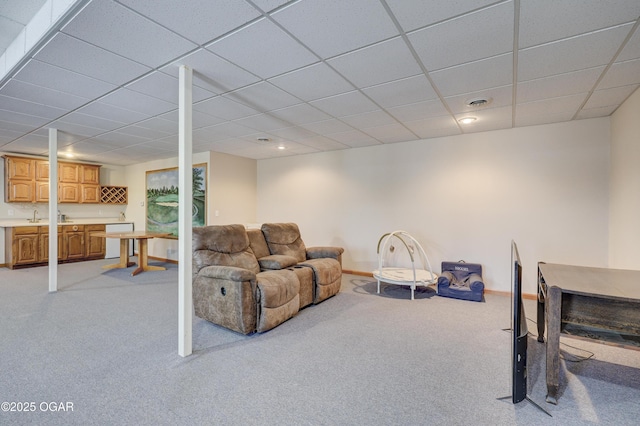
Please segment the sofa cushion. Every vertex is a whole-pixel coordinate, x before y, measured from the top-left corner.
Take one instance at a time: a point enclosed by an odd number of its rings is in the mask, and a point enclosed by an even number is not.
[[[250,246],[255,255],[259,259],[268,256],[271,254],[268,246],[264,236],[260,229],[249,229],[246,231],[250,242]]]
[[[203,267],[211,265],[232,266],[246,269],[254,273],[260,272],[260,267],[256,258],[250,247],[249,240],[245,229],[243,225],[212,225],[214,226],[195,227],[192,231],[193,269],[194,277]]]
[[[276,270],[288,268],[297,264],[298,263],[297,259],[291,256],[281,255],[270,255],[258,259],[259,264],[262,270]]]
[[[261,229],[267,243],[269,250],[272,255],[285,255],[295,257],[299,263],[306,260],[306,248],[300,236],[300,232],[298,226],[294,223],[266,223],[262,225]]]

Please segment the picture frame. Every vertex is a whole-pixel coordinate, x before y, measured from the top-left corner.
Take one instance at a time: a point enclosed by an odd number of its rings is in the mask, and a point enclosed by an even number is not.
[[[178,239],[178,215],[179,171],[178,167],[147,171],[145,183],[146,193],[146,200],[145,219],[147,232],[157,232],[170,233],[169,238]],[[193,226],[205,226],[207,219],[206,209],[207,203],[207,163],[192,165],[193,189]]]

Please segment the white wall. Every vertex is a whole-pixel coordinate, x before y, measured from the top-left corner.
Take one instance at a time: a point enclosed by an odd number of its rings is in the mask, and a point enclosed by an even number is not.
[[[618,110],[611,116],[611,138],[610,213],[609,257],[611,267],[626,269],[640,269],[640,137],[640,90],[636,90]]]
[[[256,161],[224,154],[209,152],[193,154],[193,164],[207,163],[207,224],[240,223],[255,222],[256,188]],[[178,163],[178,157],[168,159],[141,163],[126,167],[126,180],[129,187],[129,204],[126,212],[128,221],[133,219],[135,230],[144,230],[146,219],[146,171],[177,167]],[[149,256],[173,260],[178,260],[178,241],[169,239],[151,239],[149,243]],[[217,209],[220,216],[214,216]]]
[[[540,261],[607,267],[609,174],[609,117],[548,125],[513,129],[291,157],[258,161],[258,222],[297,222],[307,245],[336,245],[344,247],[343,268],[371,272],[377,265],[376,246],[381,234],[400,229],[410,232],[425,248],[435,271],[440,272],[441,260],[463,260],[482,263],[488,288],[506,291],[510,289],[510,240],[516,239],[524,265],[524,292],[536,293],[536,263]]]

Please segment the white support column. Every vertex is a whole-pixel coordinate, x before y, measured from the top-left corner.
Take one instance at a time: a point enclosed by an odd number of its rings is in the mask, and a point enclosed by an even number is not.
[[[58,229],[57,225],[58,195],[58,181],[57,144],[58,129],[49,128],[49,210],[48,214],[49,218],[49,245],[48,249],[49,257],[48,269],[49,273],[49,292],[57,292],[58,246]]]
[[[185,357],[192,354],[192,220],[193,193],[192,166],[192,70],[183,64],[179,69],[179,232],[179,308],[179,346],[178,351],[180,356]]]

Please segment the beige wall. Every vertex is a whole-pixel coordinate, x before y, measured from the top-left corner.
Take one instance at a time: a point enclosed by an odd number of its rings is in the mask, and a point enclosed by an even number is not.
[[[207,163],[207,224],[238,223],[255,222],[256,188],[256,161],[220,153],[206,152],[193,154],[193,164]],[[146,199],[146,171],[177,167],[178,161],[177,157],[138,164],[126,167],[125,175],[129,190],[129,203],[126,214],[128,220],[133,220],[135,229],[140,230],[145,229]],[[160,239],[154,239],[149,241],[149,256],[174,260],[178,260],[178,240]],[[217,209],[220,216],[214,216]]]
[[[401,229],[411,233],[424,247],[435,270],[439,273],[441,260],[463,260],[481,263],[485,270],[485,279],[489,288],[506,291],[510,290],[510,240],[516,239],[524,263],[525,293],[535,293],[536,265],[538,261],[606,266],[608,254],[609,142],[609,117],[521,128],[258,161],[258,221],[293,221],[299,223],[306,245],[338,245],[345,248],[344,268],[369,272],[377,266],[376,246],[381,234]]]
[[[640,90],[636,90],[630,97],[611,117],[611,158],[609,240],[609,258],[611,267],[627,269],[640,269]]]

